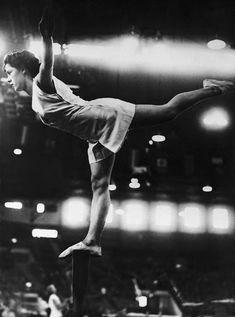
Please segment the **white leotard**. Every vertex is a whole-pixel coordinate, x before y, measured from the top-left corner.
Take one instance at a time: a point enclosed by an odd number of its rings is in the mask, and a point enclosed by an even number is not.
[[[127,133],[135,112],[135,105],[131,103],[118,99],[112,98],[100,98],[90,101],[86,101],[75,95],[73,93],[67,85],[55,77],[53,79],[56,93],[52,94],[48,94],[42,91],[38,86],[36,77],[33,82],[32,105],[32,109],[39,114],[40,119],[45,124],[72,134],[82,139],[87,140],[89,144],[88,155],[90,164],[104,159],[112,153],[117,153],[121,146]]]

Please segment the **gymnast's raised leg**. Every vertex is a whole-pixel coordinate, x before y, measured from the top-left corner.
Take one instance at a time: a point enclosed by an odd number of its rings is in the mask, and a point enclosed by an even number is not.
[[[230,90],[234,89],[234,86],[232,82],[225,81],[211,80],[203,80],[203,88],[196,90],[181,93],[172,98],[168,103],[161,105],[140,104],[136,105],[135,115],[131,124],[131,128],[134,128],[142,126],[153,126],[173,119],[181,113],[195,104],[207,98],[208,98],[223,94]]]

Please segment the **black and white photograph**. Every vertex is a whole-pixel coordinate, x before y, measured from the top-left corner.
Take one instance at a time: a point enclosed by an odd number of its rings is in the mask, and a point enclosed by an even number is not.
[[[235,317],[235,0],[54,0],[0,0],[0,280],[0,317]]]

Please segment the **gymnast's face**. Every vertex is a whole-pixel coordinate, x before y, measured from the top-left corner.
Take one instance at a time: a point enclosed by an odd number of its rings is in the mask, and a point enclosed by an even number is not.
[[[24,70],[19,70],[19,69],[14,67],[9,64],[6,64],[5,67],[5,71],[8,76],[7,82],[17,91],[21,91],[24,90],[25,86],[25,81],[26,77],[25,72]]]

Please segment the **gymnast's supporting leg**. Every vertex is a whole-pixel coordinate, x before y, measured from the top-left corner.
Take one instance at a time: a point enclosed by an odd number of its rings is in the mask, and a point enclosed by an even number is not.
[[[212,87],[208,87],[192,91],[186,92],[181,93],[172,98],[168,103],[161,105],[139,104],[136,105],[136,109],[135,113],[134,118],[131,124],[131,128],[136,128],[140,126],[153,126],[173,119],[177,116],[182,112],[195,104],[207,98],[216,96],[221,94],[222,92],[220,87],[214,86],[210,86]]]
[[[110,196],[109,187],[112,170],[114,164],[115,158],[115,154],[112,154],[103,160],[96,162],[90,164],[91,174],[91,182],[93,195],[92,200],[90,216],[90,220],[88,232],[86,236],[83,241],[75,244],[69,247],[58,256],[64,258],[65,257],[71,254],[75,250],[89,250],[91,255],[101,256],[101,238],[103,230],[105,223],[106,217],[108,213],[110,205]]]
[[[83,312],[84,300],[88,282],[89,270],[90,254],[88,251],[84,251],[74,250],[72,254],[72,267],[73,283],[72,287],[73,297],[73,308],[74,316],[77,317],[79,316],[83,316]]]
[[[112,170],[114,163],[116,155],[112,154],[104,160],[90,164],[91,174],[91,182],[93,194],[90,217],[90,223],[87,235],[83,241],[86,245],[91,246],[95,245],[101,246],[101,237],[102,233],[105,223],[106,217],[108,213],[110,205],[110,196],[109,187]]]

